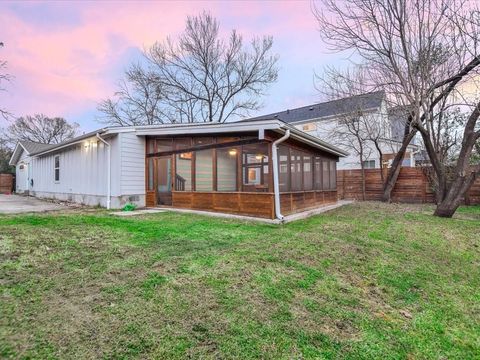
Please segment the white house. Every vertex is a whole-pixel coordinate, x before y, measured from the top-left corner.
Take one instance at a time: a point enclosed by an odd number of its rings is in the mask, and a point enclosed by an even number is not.
[[[16,166],[17,192],[43,198],[48,198],[110,208],[119,208],[128,203],[134,203],[140,206],[169,206],[281,219],[282,215],[337,201],[336,186],[336,163],[346,152],[279,120],[272,119],[219,124],[215,123],[177,124],[104,128],[56,145],[50,145],[19,141],[9,163]]]
[[[401,145],[403,126],[405,118],[388,108],[384,91],[379,91],[306,106],[261,116],[253,119],[278,119],[290,124],[305,132],[323,139],[327,139],[331,143],[346,151],[349,155],[340,159],[336,169],[360,169],[361,165],[358,153],[358,148],[353,135],[349,134],[345,127],[344,122],[353,120],[360,113],[364,120],[360,122],[359,131],[375,131],[380,135],[378,143],[383,155],[383,167],[387,167],[392,160]],[[374,144],[369,141],[364,141],[363,146],[365,168],[381,168],[379,153]],[[409,145],[402,166],[415,166],[415,155],[419,147],[413,142]],[[365,129],[363,125],[367,123],[375,129]]]

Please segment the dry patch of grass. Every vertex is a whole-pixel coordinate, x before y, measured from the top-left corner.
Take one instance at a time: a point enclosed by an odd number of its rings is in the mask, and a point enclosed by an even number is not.
[[[160,213],[125,219],[111,216],[104,211],[38,215],[0,216],[0,356],[4,358],[205,358],[473,358],[480,352],[480,213],[477,208],[462,208],[454,220],[431,217],[432,207],[361,203],[344,207],[323,215],[281,226],[275,226],[172,213]]]

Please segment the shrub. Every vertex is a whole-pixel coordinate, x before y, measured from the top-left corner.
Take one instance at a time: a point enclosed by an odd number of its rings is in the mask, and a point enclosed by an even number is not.
[[[122,210],[125,211],[134,211],[137,207],[137,205],[133,203],[127,203],[123,208]]]

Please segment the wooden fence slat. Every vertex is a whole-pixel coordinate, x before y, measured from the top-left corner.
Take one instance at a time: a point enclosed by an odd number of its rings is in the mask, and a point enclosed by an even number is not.
[[[427,176],[422,168],[415,168],[403,167],[400,171],[396,184],[392,192],[392,201],[402,203],[435,203],[435,195]],[[361,169],[356,170],[337,170],[337,186],[339,199],[354,200],[362,200],[362,182]],[[365,199],[368,201],[377,201],[381,199],[383,185],[381,177],[380,169],[365,169]],[[466,195],[464,200],[465,204],[473,205],[480,204],[480,179],[477,179]],[[387,172],[384,172],[385,177]]]
[[[13,175],[11,174],[0,174],[0,194],[11,194],[13,190]]]

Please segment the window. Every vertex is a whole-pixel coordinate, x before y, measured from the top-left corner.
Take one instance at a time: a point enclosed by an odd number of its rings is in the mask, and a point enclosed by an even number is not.
[[[163,156],[155,159],[156,165],[157,192],[157,196],[161,197],[161,193],[170,192],[172,189],[172,185],[171,163],[172,159],[171,156]],[[159,199],[160,203],[164,204],[168,204],[165,199]]]
[[[148,189],[149,191],[153,191],[154,189],[154,159],[152,158],[148,158]]]
[[[156,142],[157,147],[156,151],[159,152],[173,151],[173,146],[172,139],[157,139]]]
[[[304,153],[303,156],[303,190],[307,191],[313,189],[313,180],[312,161],[312,157],[309,155]]]
[[[323,189],[323,190],[327,190],[330,188],[330,184],[329,165],[329,161],[325,159],[323,159],[322,164],[323,168],[322,169]]]
[[[320,157],[315,157],[314,162],[314,182],[315,180],[314,188],[317,190],[321,190],[322,188],[322,161]]]
[[[247,145],[243,146],[242,166],[243,168],[243,185],[268,188],[269,179],[268,160],[268,144],[254,144],[252,145]]]
[[[290,183],[289,166],[288,162],[289,158],[289,148],[285,146],[279,146],[277,151],[279,166],[279,190],[282,192],[286,192],[290,190]]]
[[[330,161],[330,188],[331,190],[335,190],[336,188],[336,162],[334,161]]]
[[[155,140],[153,139],[147,139],[147,153],[150,154],[154,153],[156,151],[154,150]]]
[[[363,165],[365,169],[374,169],[375,167],[375,160],[365,160],[367,161],[363,161]]]
[[[194,138],[194,145],[197,146],[212,144],[214,142],[213,139],[214,138],[208,137],[196,137],[198,138]]]
[[[237,148],[220,148],[216,150],[217,156],[217,191],[237,191],[237,158],[238,152]]]
[[[302,182],[302,154],[300,151],[291,149],[290,154],[291,154],[290,158],[291,172],[291,191],[299,191],[303,189]]]
[[[221,143],[232,142],[241,140],[241,137],[217,137],[216,139],[217,143]]]
[[[192,191],[192,152],[185,153],[177,154],[175,159],[176,161],[175,172],[175,191]]]
[[[302,126],[302,130],[307,132],[309,131],[313,131],[317,129],[317,127],[315,123],[306,123],[308,124],[303,124]]]
[[[195,191],[213,191],[213,162],[212,149],[196,151],[195,158]]]
[[[191,138],[178,138],[174,140],[175,145],[175,149],[178,150],[184,149],[192,147],[192,145]]]
[[[54,178],[55,182],[59,182],[60,180],[60,156],[58,155],[54,157]]]

